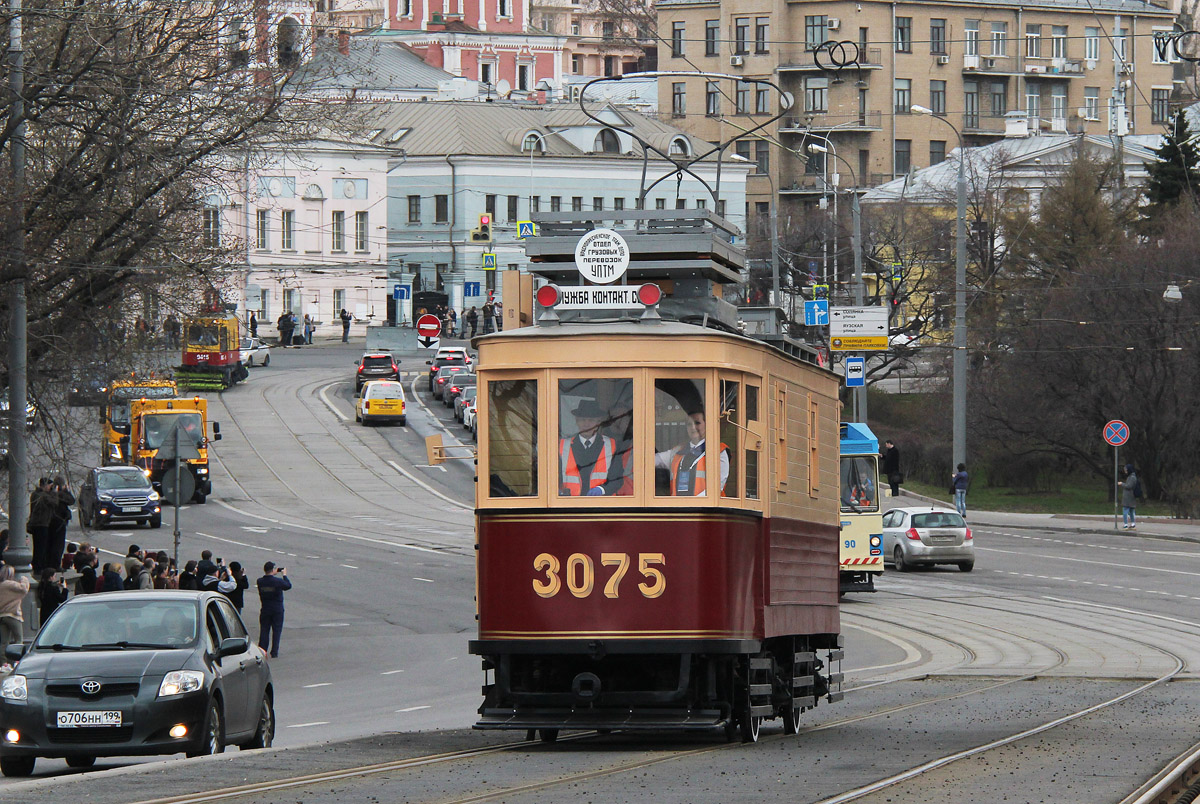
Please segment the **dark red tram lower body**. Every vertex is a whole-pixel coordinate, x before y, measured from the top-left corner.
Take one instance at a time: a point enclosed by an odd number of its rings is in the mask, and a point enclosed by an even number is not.
[[[545,739],[564,729],[726,729],[753,740],[763,718],[783,717],[787,731],[798,729],[798,715],[822,697],[839,700],[841,644],[838,608],[838,528],[793,520],[767,519],[750,513],[699,509],[652,512],[480,512],[478,571],[479,639],[470,643],[471,652],[482,656],[489,676],[477,729],[541,729]]]

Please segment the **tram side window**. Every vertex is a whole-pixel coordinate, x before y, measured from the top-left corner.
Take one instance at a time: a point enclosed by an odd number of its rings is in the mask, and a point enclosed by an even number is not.
[[[659,379],[655,381],[655,493],[659,496],[706,496],[710,473],[706,470],[710,459],[719,460],[719,483],[723,488],[729,477],[730,459],[728,450],[719,450],[719,459],[705,445],[706,420],[704,379]]]
[[[535,380],[493,380],[487,384],[488,402],[488,469],[490,498],[536,496],[538,492],[537,465],[537,386]]]
[[[729,455],[730,467],[728,477],[723,481],[721,497],[738,497],[738,462],[741,440],[742,411],[739,405],[739,395],[740,383],[721,379],[721,405],[720,436],[722,453]]]
[[[841,511],[846,512],[865,512],[878,510],[877,484],[874,457],[862,456],[843,456],[841,460]]]
[[[745,465],[745,495],[747,499],[759,499],[759,468],[760,454],[759,450],[746,448]],[[746,423],[754,423],[760,421],[759,406],[759,386],[746,384],[745,389]],[[755,439],[750,439],[751,443]]]
[[[633,493],[634,472],[633,449],[633,384],[631,379],[573,378],[560,380],[558,385],[559,435],[557,455],[559,479],[560,496],[627,496]]]

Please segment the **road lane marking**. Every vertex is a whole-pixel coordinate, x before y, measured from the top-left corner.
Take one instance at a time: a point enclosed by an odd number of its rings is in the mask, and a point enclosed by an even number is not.
[[[322,623],[318,624],[318,627],[349,627],[350,623],[338,622],[333,623]]]
[[[329,721],[319,721],[313,722],[298,724],[294,724],[285,727],[287,728],[302,728],[325,725],[329,725]]]
[[[419,485],[427,491],[447,502],[455,506],[464,510],[473,511],[475,507],[463,503],[448,496],[440,492],[403,468],[393,460],[388,460],[387,463],[403,475]]]
[[[359,567],[353,565],[345,564],[341,564],[340,566],[345,568],[354,569],[359,569]]]
[[[326,395],[327,390],[335,385],[349,384],[349,381],[335,381],[323,386],[318,392],[318,396],[327,407],[343,422],[348,421],[349,417],[338,410]]]
[[[274,549],[217,536],[204,532],[196,531],[196,535],[212,539],[217,541],[251,549],[261,550],[267,552],[282,552]]]
[[[380,675],[389,675],[396,674],[405,672],[401,668],[396,670],[384,671]]]
[[[264,534],[269,532],[270,528],[265,528],[253,526],[241,526],[241,529],[250,532],[260,534]]]
[[[332,682],[322,682],[306,685],[304,685],[304,688],[309,689],[321,687],[332,686]]]
[[[432,583],[436,582],[434,580],[420,577],[414,577],[413,580],[423,582]]]
[[[425,704],[424,706],[414,706],[396,710],[396,713],[407,713],[432,708]]]

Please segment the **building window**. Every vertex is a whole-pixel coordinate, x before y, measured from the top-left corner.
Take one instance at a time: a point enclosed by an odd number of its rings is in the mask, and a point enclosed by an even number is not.
[[[592,202],[592,207],[593,211],[603,211],[604,207],[603,198],[601,197],[593,197]]]
[[[735,93],[735,98],[736,114],[748,114],[749,110],[750,85],[744,82],[737,82]]]
[[[492,194],[485,194],[485,213],[495,218],[496,214],[496,195]]]
[[[485,61],[480,63],[480,82],[491,85],[493,77],[493,64]]]
[[[1066,87],[1058,86],[1052,89],[1051,99],[1052,103],[1051,116],[1053,120],[1058,121],[1061,130],[1065,130],[1067,111],[1067,102]]]
[[[718,216],[724,218],[726,213],[726,199],[721,199],[717,201],[716,211]]]
[[[908,114],[911,112],[912,100],[911,91],[912,79],[894,79],[894,110],[896,114]]]
[[[1151,105],[1152,116],[1151,123],[1164,123],[1168,122],[1170,115],[1169,99],[1170,95],[1170,89],[1151,89],[1152,102]]]
[[[806,50],[812,51],[821,46],[827,38],[827,15],[807,15],[805,18],[805,46]]]
[[[1026,88],[1026,113],[1030,121],[1031,128],[1037,124],[1037,118],[1040,118],[1041,100],[1040,87],[1027,85]]]
[[[708,81],[706,84],[706,96],[705,101],[706,115],[712,117],[719,116],[720,110],[720,97],[718,83],[714,81]]]
[[[734,142],[735,148],[735,154],[749,162],[751,161],[751,146],[749,140],[743,139],[739,139]]]
[[[769,52],[769,44],[770,36],[769,29],[770,17],[755,17],[755,53],[760,54],[765,54]]]
[[[218,248],[220,245],[220,209],[212,206],[207,206],[203,209],[202,230],[202,242],[205,247],[210,248]]]
[[[822,77],[811,77],[805,79],[805,111],[812,112],[827,112],[828,78]]]
[[[991,97],[991,108],[993,116],[1002,116],[1007,113],[1007,85],[1002,82],[992,82],[990,91]]]
[[[602,24],[602,38],[606,40],[610,40],[614,38],[615,34],[615,26],[613,22],[609,21],[604,21]]]
[[[757,89],[755,99],[755,110],[756,114],[770,114],[770,91],[765,89]]]
[[[1100,47],[1100,40],[1099,29],[1095,27],[1085,27],[1085,60],[1095,61],[1099,59]]]
[[[1052,57],[1055,59],[1066,59],[1068,51],[1068,31],[1067,26],[1054,25],[1051,30],[1052,42]]]
[[[256,248],[263,251],[270,250],[270,227],[269,210],[261,209],[257,211],[257,241]]]
[[[1115,55],[1123,62],[1127,60],[1127,36],[1128,30],[1124,28],[1114,30],[1113,40]]]
[[[747,44],[750,21],[748,17],[735,18],[735,54],[743,55],[748,53]]]
[[[593,144],[593,151],[603,153],[612,153],[617,154],[621,152],[620,139],[614,130],[605,128],[598,133]]]
[[[946,149],[947,143],[943,140],[930,140],[930,166],[943,162],[946,158]]]
[[[980,103],[978,83],[973,81],[964,81],[964,127],[969,128],[979,128],[979,113]]]
[[[979,20],[966,20],[964,24],[964,54],[968,56],[979,56]]]
[[[930,20],[930,52],[933,54],[946,54],[946,19],[942,18],[936,18]]]
[[[355,214],[355,245],[356,251],[361,252],[369,251],[369,213],[366,211],[357,211]]]
[[[769,147],[770,143],[767,140],[755,140],[755,154],[756,172],[759,174],[769,174]]]
[[[511,12],[509,0],[498,0],[497,7],[497,16],[503,18],[507,18],[511,16]]]
[[[573,54],[571,57],[572,73],[578,75],[582,73],[583,69],[583,60],[581,55],[577,54]]]
[[[911,17],[896,17],[895,30],[895,48],[897,52],[911,53],[913,41],[913,25]]]
[[[616,197],[613,201],[613,210],[624,210],[625,206],[625,199],[622,197]]]
[[[576,22],[571,24],[571,36],[581,36],[581,28],[580,23]]]
[[[658,198],[655,202],[655,208],[658,210],[665,210],[665,198]]]
[[[896,175],[909,173],[911,167],[911,140],[903,140],[899,139],[895,141],[895,164],[894,171]]]
[[[1026,58],[1041,58],[1042,54],[1041,44],[1042,26],[1035,24],[1026,24]]]
[[[515,195],[509,195],[507,198],[507,220],[511,223],[517,221],[519,214],[518,210],[519,196]]]
[[[287,251],[294,250],[295,220],[295,214],[294,210],[281,210],[281,250]]]
[[[685,23],[682,21],[674,21],[672,24],[671,37],[672,56],[678,58],[684,56]]]
[[[550,201],[550,212],[557,212],[561,211],[561,196],[551,196]]]
[[[526,64],[518,65],[517,82],[517,89],[520,91],[529,91],[531,87],[530,76],[531,66]]]
[[[583,199],[581,196],[572,197],[572,211],[583,211]]]
[[[930,83],[930,108],[935,115],[944,116],[946,113],[946,91],[947,83],[943,80],[932,80]]]
[[[541,208],[540,203],[540,196],[531,196],[530,213],[539,212]]]
[[[707,200],[699,197],[696,201],[696,209],[707,209]]]
[[[1085,87],[1084,92],[1084,115],[1087,120],[1099,120],[1099,97],[1100,89],[1097,87]]]
[[[672,85],[672,115],[676,117],[683,117],[686,113],[686,85],[682,82],[674,82]]]
[[[1007,23],[1003,22],[993,22],[991,25],[991,55],[999,57],[1006,56],[1007,50]]]
[[[675,202],[675,208],[681,210],[686,208],[686,199],[682,198],[677,198]]]
[[[345,252],[345,211],[333,211],[331,221],[331,250],[335,252]]]
[[[720,20],[705,20],[705,56],[720,56],[719,41],[720,43]]]
[[[408,224],[419,224],[421,219],[421,196],[417,195],[410,195],[407,197],[408,209]]]
[[[440,194],[435,196],[435,223],[448,223],[449,217],[448,195]]]

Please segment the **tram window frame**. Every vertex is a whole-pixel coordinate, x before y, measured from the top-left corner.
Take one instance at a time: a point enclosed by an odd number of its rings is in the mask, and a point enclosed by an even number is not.
[[[743,451],[743,472],[744,498],[749,501],[761,500],[761,484],[762,452],[764,442],[763,427],[760,408],[760,385],[755,383],[761,379],[753,375],[745,375],[745,379],[743,391],[745,403],[746,441]]]
[[[782,493],[787,491],[788,479],[788,464],[789,428],[790,420],[787,414],[788,399],[787,386],[781,383],[776,387],[775,402],[775,420],[774,424],[776,435],[775,456],[775,483],[777,491]]]
[[[717,455],[710,446],[719,442],[719,413],[715,417],[709,413],[717,408],[717,384],[716,371],[711,369],[706,371],[658,369],[651,371],[647,385],[647,410],[653,412],[648,426],[650,435],[648,455],[650,459],[649,490],[647,497],[656,506],[668,505],[687,506],[715,506],[723,499],[720,494],[709,494],[707,486],[704,495],[675,495],[670,487],[669,472],[670,452],[680,445],[675,434],[661,445],[658,437],[662,416],[658,396],[661,382],[684,380],[704,384],[699,392],[704,401],[703,411],[705,418],[705,447],[704,458],[706,465]],[[685,408],[681,403],[680,410],[683,415],[672,423],[680,427],[682,438],[686,438],[685,420],[688,415]],[[658,482],[662,472],[668,473],[665,485]],[[661,454],[667,463],[665,467],[659,465],[658,459]],[[678,396],[664,390],[666,394],[678,401]],[[666,489],[668,493],[660,493],[660,489]]]
[[[542,492],[538,430],[538,421],[544,419],[544,412],[541,407],[543,398],[540,376],[525,374],[504,375],[487,377],[477,397],[480,403],[479,416],[485,426],[480,428],[482,432],[480,446],[483,453],[480,457],[487,468],[484,477],[485,484],[483,498],[493,504],[502,501],[506,504],[525,503],[538,500]],[[493,402],[493,391],[497,386],[525,382],[532,390],[532,401],[527,404],[530,414],[530,437],[524,438],[497,439],[497,417],[499,409]],[[528,493],[510,495],[493,493],[492,476],[500,473],[493,471],[497,457],[511,458],[519,453],[505,453],[497,450],[497,446],[506,443],[526,445],[522,451],[529,451],[532,490]],[[506,487],[511,488],[502,478]]]
[[[719,412],[720,418],[718,442],[729,450],[730,473],[720,495],[724,499],[741,498],[742,458],[746,436],[742,419],[744,404],[742,395],[745,385],[744,378],[739,374],[720,373],[718,377],[719,389]],[[731,399],[729,386],[734,386]]]
[[[544,434],[554,437],[548,440],[548,465],[545,471],[553,473],[554,484],[548,487],[551,499],[561,503],[591,505],[600,504],[629,505],[636,499],[640,485],[638,446],[642,438],[640,418],[637,414],[640,382],[635,371],[623,370],[612,370],[601,368],[582,370],[556,370],[551,373],[552,398],[547,401],[552,414],[544,420],[550,423]],[[562,494],[561,440],[564,432],[576,432],[575,421],[563,421],[570,416],[570,409],[563,407],[563,383],[588,381],[627,383],[627,388],[618,392],[614,399],[594,399],[601,406],[618,405],[605,411],[610,414],[621,407],[623,401],[628,403],[632,417],[630,433],[632,439],[630,447],[631,456],[632,483],[622,484],[619,493],[591,496]],[[612,425],[602,418],[600,426],[602,434],[614,438],[607,428]],[[619,459],[622,444],[617,443],[614,458]],[[601,389],[592,389],[594,393]]]

